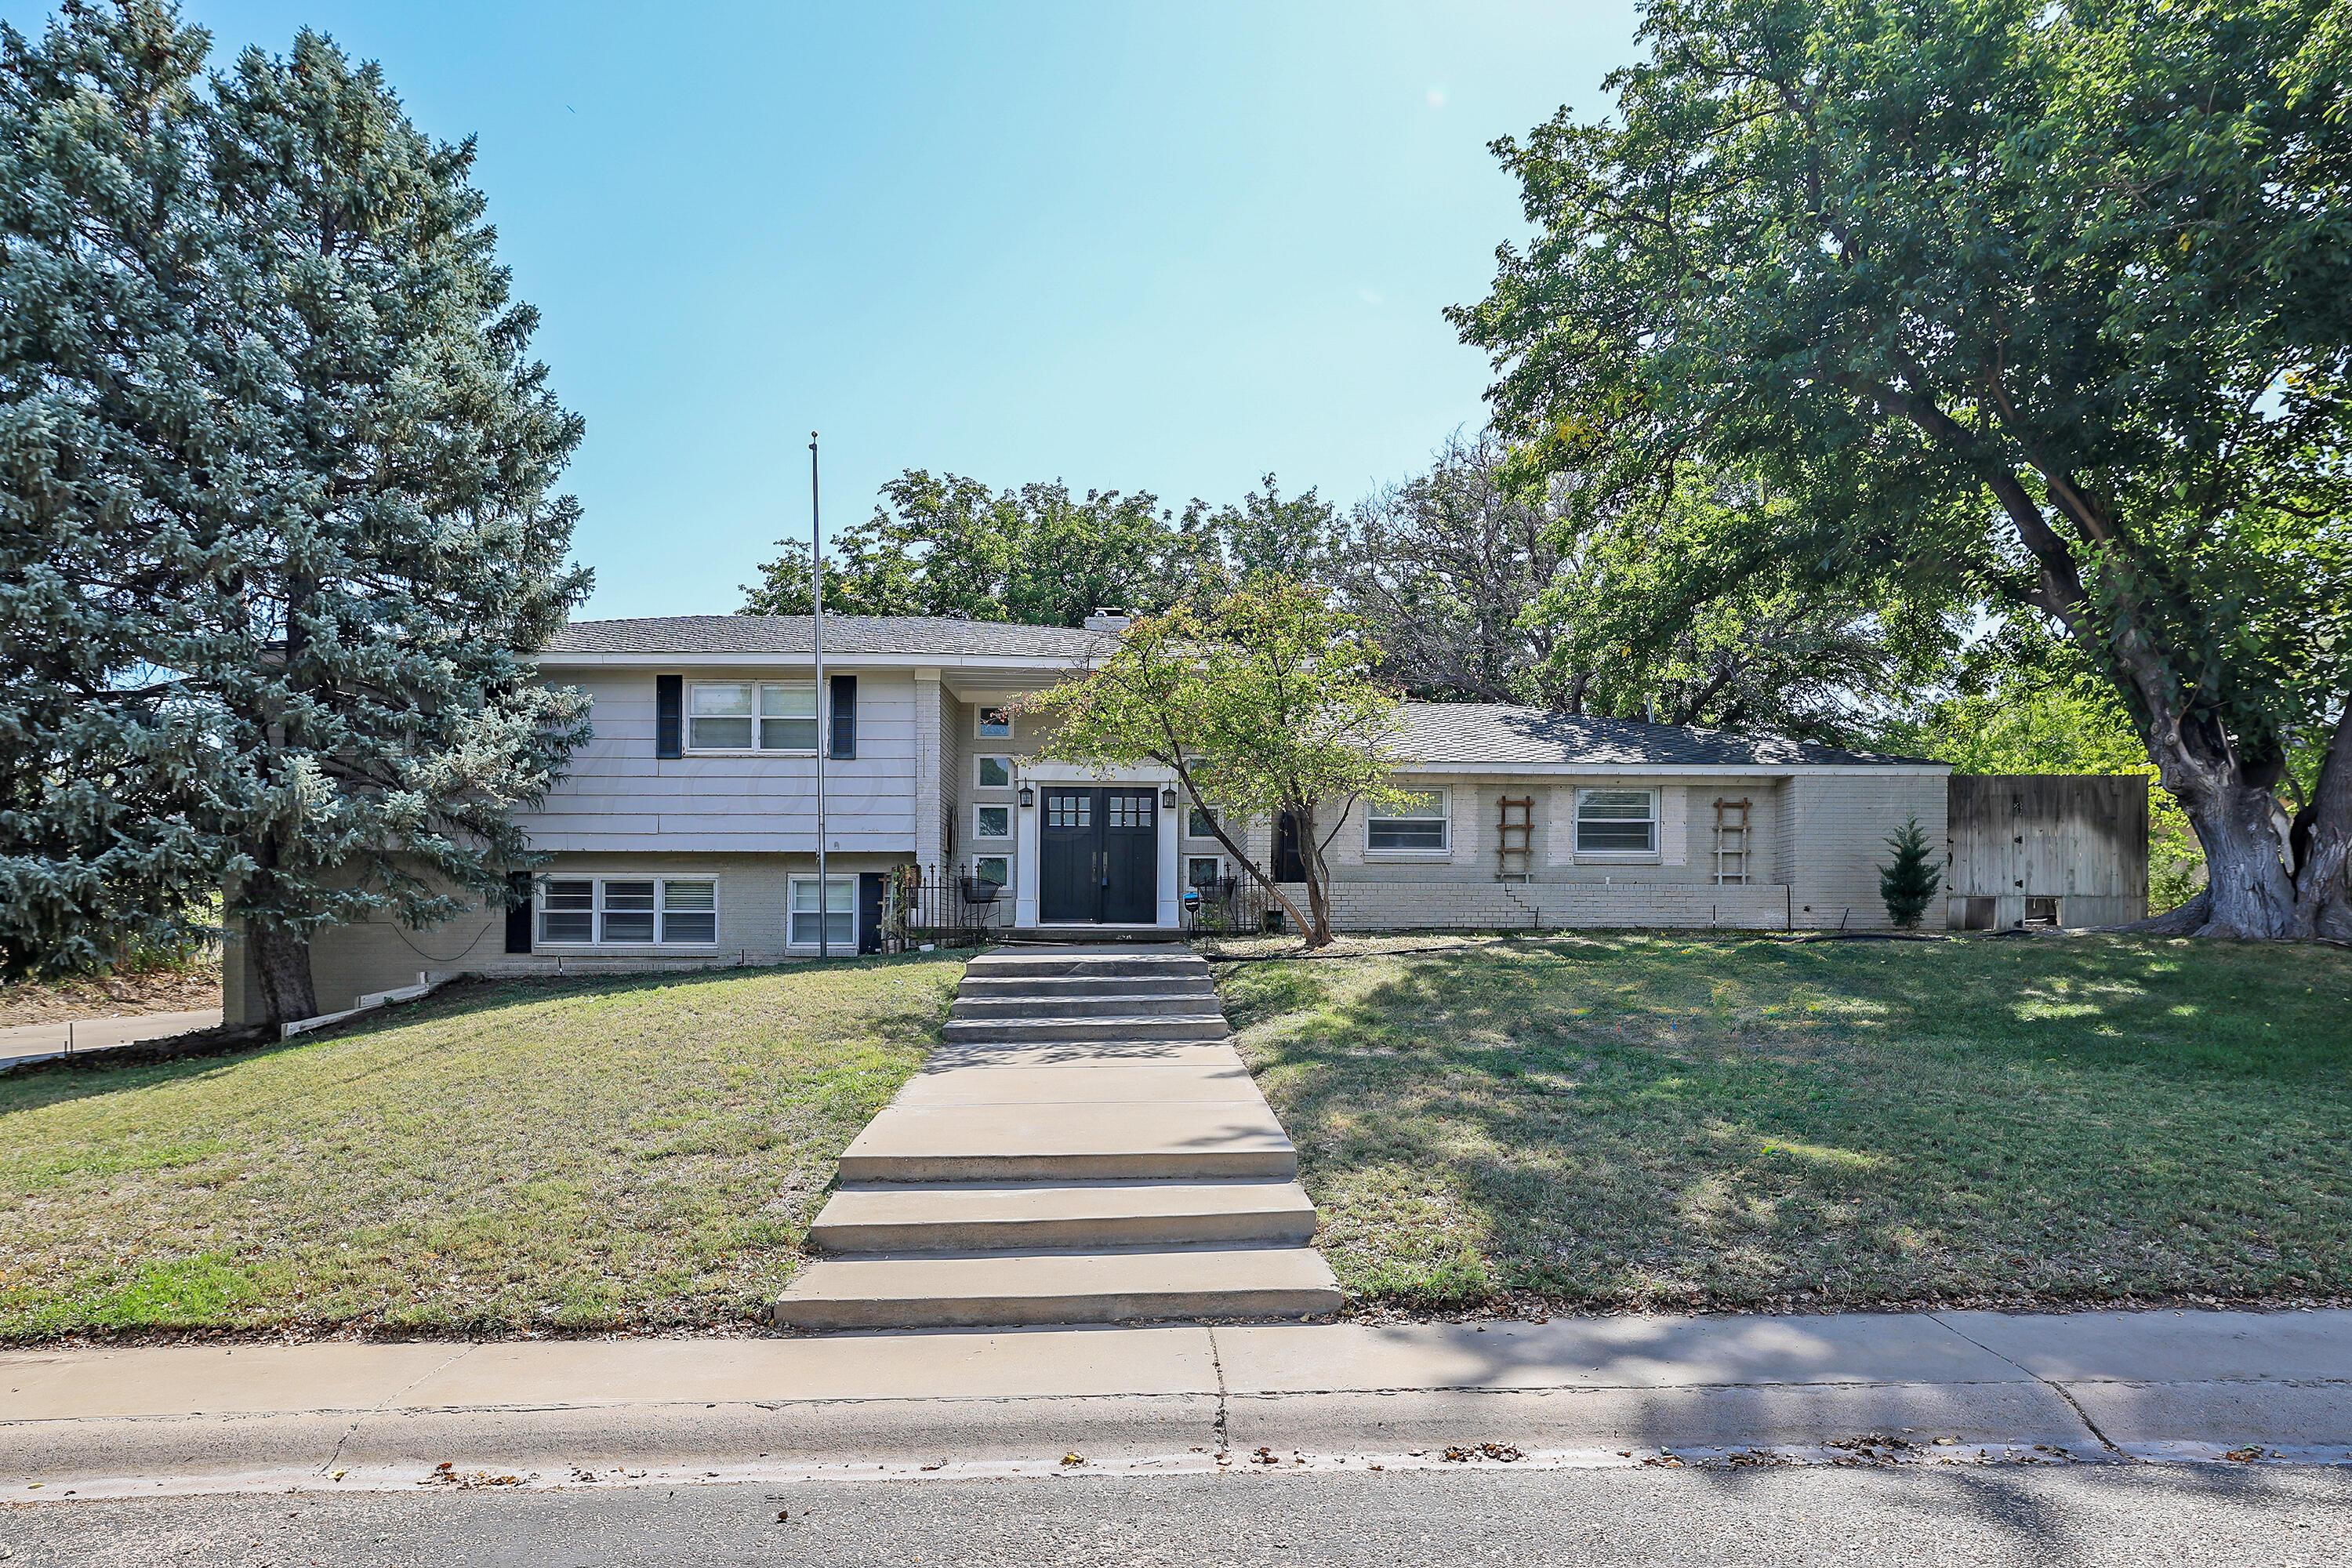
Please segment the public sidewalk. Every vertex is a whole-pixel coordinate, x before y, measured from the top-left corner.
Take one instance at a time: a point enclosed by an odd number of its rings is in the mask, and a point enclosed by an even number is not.
[[[237,1488],[658,1483],[762,1477],[1196,1470],[1242,1465],[1614,1464],[1778,1458],[1834,1462],[2275,1460],[2352,1464],[2352,1311],[2164,1312],[2027,1315],[1977,1312],[1580,1320],[1393,1326],[1277,1324],[889,1333],[808,1338],[371,1343],[30,1351],[0,1353],[0,1500]]]
[[[58,1020],[0,1028],[0,1068],[88,1051],[103,1050],[219,1026],[223,1020],[222,1009],[215,1007],[175,1012]]]

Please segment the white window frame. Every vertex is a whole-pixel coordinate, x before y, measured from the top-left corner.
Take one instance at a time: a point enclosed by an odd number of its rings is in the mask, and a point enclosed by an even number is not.
[[[1192,876],[1192,868],[1197,862],[1206,861],[1213,863],[1216,868],[1215,880],[1221,881],[1228,873],[1225,857],[1221,854],[1188,854],[1183,857],[1183,887],[1186,891],[1201,890],[1202,885],[1193,881]]]
[[[684,755],[814,757],[824,738],[824,720],[822,694],[816,691],[814,679],[709,679],[687,681],[683,700],[681,750]],[[751,746],[697,746],[694,742],[694,691],[711,687],[748,687],[751,690]],[[763,691],[770,688],[797,688],[808,690],[816,711],[811,716],[793,716],[804,721],[813,717],[816,726],[816,741],[807,747],[765,747],[760,744],[763,717]]]
[[[1195,834],[1192,831],[1192,818],[1196,814],[1210,823],[1213,823],[1213,815],[1204,808],[1187,804],[1184,823],[1184,837],[1198,841],[1216,841],[1214,832]]]
[[[993,861],[1002,863],[1005,874],[997,885],[1007,889],[1011,888],[1013,877],[1013,856],[1008,852],[974,856],[972,862],[972,877],[975,881],[988,880],[981,875],[981,866],[985,862]]]
[[[1007,703],[983,703],[974,706],[974,738],[987,740],[1010,740],[1013,738],[1017,719]],[[1004,727],[1002,733],[992,732],[987,726],[987,716],[991,711],[1003,714]]]
[[[719,942],[723,905],[719,877],[714,873],[673,876],[627,872],[567,871],[543,874],[533,879],[533,949],[646,951],[663,947],[715,948]],[[613,940],[604,936],[608,883],[650,882],[654,889],[654,937],[649,940]],[[668,934],[667,887],[673,882],[706,884],[710,887],[712,934],[708,940],[671,940]],[[591,909],[586,910],[549,911],[546,901],[549,885],[557,881],[591,883]],[[591,935],[587,940],[549,937],[544,921],[549,913],[589,913]],[[678,910],[678,914],[701,914],[700,910]]]
[[[1014,832],[1013,828],[1014,816],[1013,808],[1009,803],[991,802],[976,804],[972,809],[972,839],[975,844],[1009,845],[1013,841]],[[982,814],[990,811],[999,811],[1004,813],[1005,831],[1001,835],[986,833],[981,828]]]
[[[979,790],[1008,790],[1014,787],[1016,760],[1013,755],[1003,753],[979,753],[974,756],[974,789]],[[989,761],[1000,761],[1005,765],[1005,780],[1000,784],[990,784],[982,774],[982,768]]]
[[[1426,786],[1413,789],[1412,793],[1435,796],[1438,807],[1436,819],[1442,826],[1442,843],[1435,847],[1396,847],[1376,846],[1372,841],[1375,822],[1429,821],[1433,819],[1426,816],[1406,817],[1382,814],[1379,808],[1369,805],[1365,808],[1363,837],[1364,851],[1368,858],[1436,858],[1449,857],[1453,852],[1450,786]]]
[[[819,880],[814,872],[789,874],[784,911],[786,951],[814,952],[822,945],[817,940],[798,941],[793,934],[798,915],[814,912],[821,921],[820,930],[829,917],[842,912],[825,909],[826,895],[821,890],[816,911],[796,911],[796,888]],[[830,946],[835,951],[855,952],[858,936],[857,879],[856,874],[828,874],[825,879],[828,884],[845,886],[849,889],[848,935],[830,941]]]
[[[1660,862],[1662,856],[1663,834],[1661,790],[1654,786],[1612,784],[1579,785],[1574,792],[1569,828],[1572,853],[1578,861]],[[1583,805],[1588,796],[1596,794],[1644,794],[1648,800],[1649,847],[1638,849],[1584,848],[1582,842]],[[1632,818],[1600,819],[1631,823]]]

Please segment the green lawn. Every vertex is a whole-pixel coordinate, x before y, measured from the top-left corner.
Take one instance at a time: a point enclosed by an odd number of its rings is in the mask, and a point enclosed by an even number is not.
[[[2196,1298],[2279,1300],[2352,1296],[2352,954],[2339,950],[2117,938],[1819,943],[1600,935],[1457,945],[1450,951],[1218,966],[1245,1056],[1301,1152],[1304,1180],[1325,1216],[1321,1241],[1357,1308],[1464,1308],[1534,1298],[1565,1307],[1857,1306],[1957,1300],[2065,1303]]]
[[[690,976],[469,986],[333,1035],[221,1059],[115,1070],[37,1070],[0,1077],[0,1341],[157,1330],[485,1331],[732,1324],[759,1320],[789,1275],[838,1152],[921,1060],[961,975],[961,960],[940,956]]]

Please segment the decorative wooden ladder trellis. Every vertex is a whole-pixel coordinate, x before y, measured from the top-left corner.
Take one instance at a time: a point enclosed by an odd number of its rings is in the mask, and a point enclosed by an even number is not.
[[[1505,797],[1499,800],[1498,838],[1498,877],[1504,880],[1527,880],[1531,873],[1532,797]]]
[[[1749,880],[1750,817],[1752,803],[1748,798],[1727,800],[1718,797],[1714,803],[1715,817],[1714,833],[1715,882],[1718,885],[1746,885]]]

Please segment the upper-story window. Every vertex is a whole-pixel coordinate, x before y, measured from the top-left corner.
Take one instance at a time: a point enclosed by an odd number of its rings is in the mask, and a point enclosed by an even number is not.
[[[698,681],[688,686],[686,749],[690,752],[761,752],[813,753],[817,747],[818,727],[816,689],[814,681]]]
[[[1010,709],[1001,705],[980,706],[976,713],[976,736],[984,739],[1010,739],[1013,732],[1013,720]]]
[[[1574,847],[1579,854],[1655,854],[1658,849],[1656,793],[1650,789],[1597,788],[1578,791]]]
[[[1195,805],[1188,809],[1186,833],[1187,837],[1197,838],[1214,837],[1214,830],[1210,814]]]
[[[1010,755],[982,754],[976,757],[976,787],[985,789],[1010,788],[1013,782],[1013,759]]]

